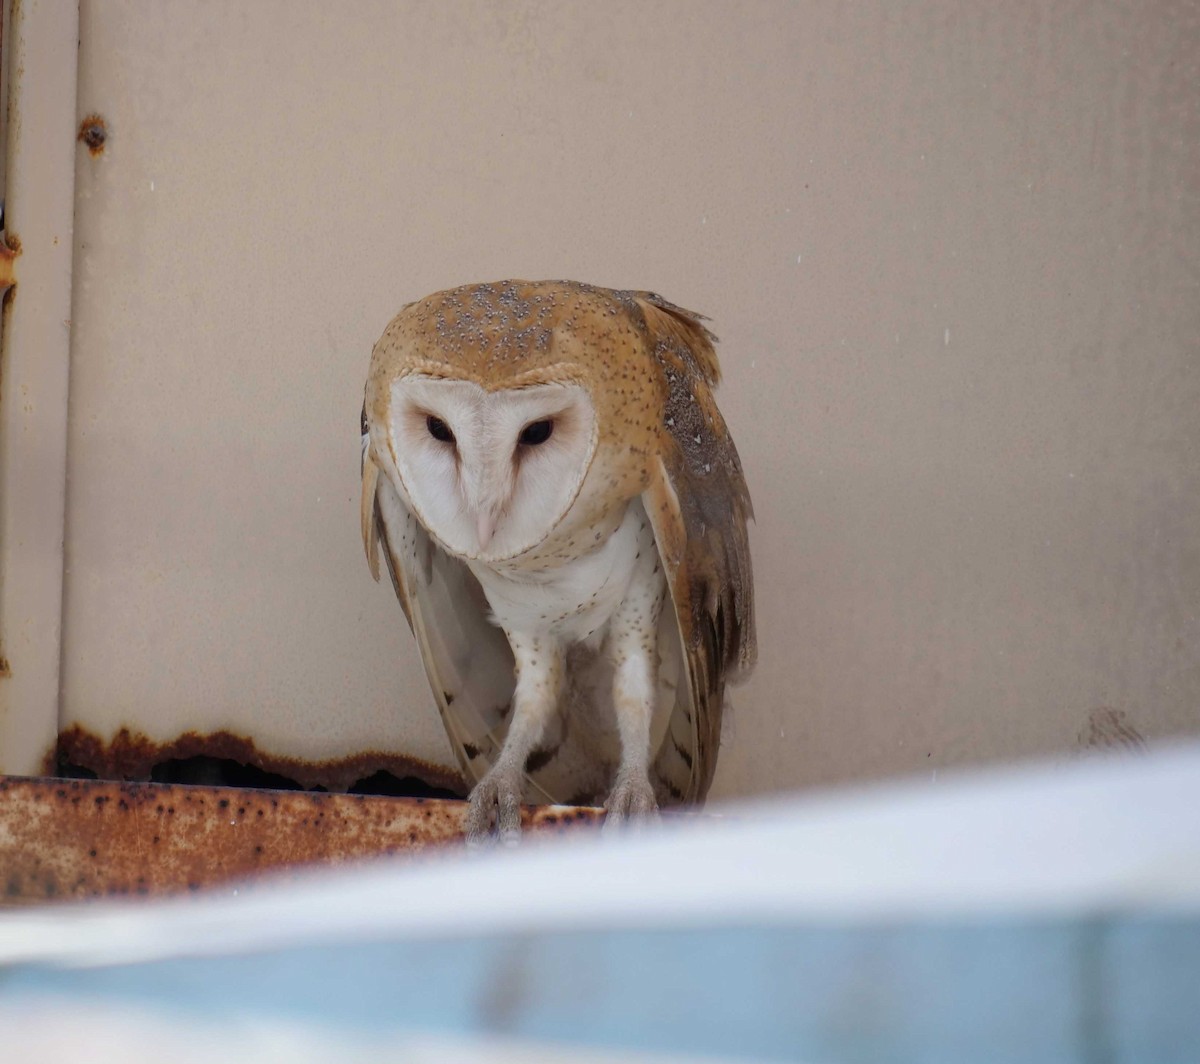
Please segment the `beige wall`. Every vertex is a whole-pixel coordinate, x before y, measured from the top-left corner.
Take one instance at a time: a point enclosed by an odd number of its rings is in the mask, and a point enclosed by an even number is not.
[[[278,754],[319,759],[375,747],[448,763],[411,639],[389,587],[370,583],[357,534],[357,414],[370,346],[402,303],[451,284],[506,277],[563,277],[654,290],[713,317],[727,378],[720,396],[754,492],[761,666],[738,692],[714,793],[732,795],[1076,749],[1084,744],[1200,732],[1200,7],[1184,4],[265,3],[83,0],[78,113],[101,112],[111,133],[100,157],[78,148],[61,717],[106,737],[124,723],[159,739],[228,727]]]

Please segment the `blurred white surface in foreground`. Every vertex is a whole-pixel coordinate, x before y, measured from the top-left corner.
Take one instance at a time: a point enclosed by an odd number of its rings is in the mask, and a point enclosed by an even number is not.
[[[168,901],[51,906],[0,915],[0,1059],[19,1061],[353,1061],[671,1061],[685,1052],[712,1060],[874,1061],[878,1064],[946,1064],[968,1059],[1007,1064],[1192,1064],[1200,1027],[1200,746],[1153,753],[907,782],[721,810],[610,839],[591,833],[426,864],[390,860]]]
[[[452,1037],[418,1034],[380,1039],[356,1039],[340,1034],[335,1037],[318,1028],[276,1019],[248,1020],[217,1025],[135,1009],[75,1005],[68,1010],[62,1002],[48,1001],[11,1008],[0,1004],[0,1031],[3,1035],[3,1060],[19,1064],[54,1064],[74,1060],[95,1064],[318,1064],[448,1064],[716,1064],[738,1064],[733,1058],[692,1057],[605,1052],[492,1037]]]
[[[1145,756],[1101,757],[1057,767],[1035,766],[950,777],[936,785],[912,781],[712,811],[714,816],[679,820],[615,840],[589,835],[422,866],[382,860],[348,870],[315,871],[306,883],[156,903],[116,902],[39,908],[0,915],[0,964],[30,960],[79,966],[251,950],[327,940],[374,939],[384,935],[435,937],[571,928],[701,926],[771,922],[858,921],[1071,915],[1092,911],[1180,909],[1200,912],[1200,746],[1190,745]]]

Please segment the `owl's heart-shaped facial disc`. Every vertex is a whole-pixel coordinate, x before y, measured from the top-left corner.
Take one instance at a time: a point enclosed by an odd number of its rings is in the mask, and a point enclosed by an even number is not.
[[[552,382],[488,391],[473,381],[411,373],[394,381],[390,396],[388,444],[404,494],[423,524],[450,553],[474,559],[505,559],[528,550],[544,540],[569,509],[588,470],[596,445],[595,411],[587,390],[574,384]]]

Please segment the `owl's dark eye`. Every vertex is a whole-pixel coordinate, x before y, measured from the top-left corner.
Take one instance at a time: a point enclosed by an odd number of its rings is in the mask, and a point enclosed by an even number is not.
[[[441,442],[454,444],[455,440],[454,434],[443,420],[430,414],[426,419],[426,424],[428,431],[433,438]]]
[[[552,435],[554,423],[548,419],[533,422],[525,426],[518,437],[518,443],[525,445],[536,446],[545,443]]]

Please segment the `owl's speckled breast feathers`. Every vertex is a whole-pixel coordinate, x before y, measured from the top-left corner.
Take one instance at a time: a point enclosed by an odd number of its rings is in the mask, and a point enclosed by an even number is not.
[[[632,499],[647,513],[674,607],[674,630],[686,660],[673,714],[655,759],[656,789],[668,800],[698,800],[712,779],[725,681],[754,664],[751,569],[745,526],[752,513],[738,455],[712,395],[720,374],[711,336],[699,317],[650,293],[611,290],[570,282],[505,281],[438,292],[402,309],[376,345],[366,386],[364,410],[364,537],[373,563],[375,534],[380,534],[398,590],[431,668],[420,605],[421,575],[402,549],[425,531],[443,550],[500,573],[573,564],[617,532]],[[432,445],[424,428],[454,449],[455,474],[444,451],[430,450],[428,463],[446,462],[443,480],[461,476],[465,493],[488,494],[488,485],[472,488],[472,432],[495,433],[513,405],[557,402],[560,395],[581,395],[576,413],[565,398],[560,414],[547,407],[532,424],[549,445],[488,444],[512,450],[511,465],[491,464],[490,480],[509,478],[556,476],[562,498],[542,508],[550,525],[531,537],[504,533],[505,524],[535,527],[515,495],[505,503],[491,502],[478,546],[457,523],[442,529],[433,514],[446,489],[430,490],[431,505],[423,508],[412,482],[425,477],[411,455]],[[572,446],[579,457],[576,479],[554,472],[549,456]],[[430,676],[453,741],[462,728],[453,719],[435,663]],[[495,751],[507,725],[482,715],[469,730],[490,732]],[[398,490],[400,506],[381,506],[376,490],[387,480]],[[454,396],[446,422],[426,397]],[[469,776],[478,779],[482,768],[461,755]],[[492,554],[484,552],[497,520],[500,524]]]

